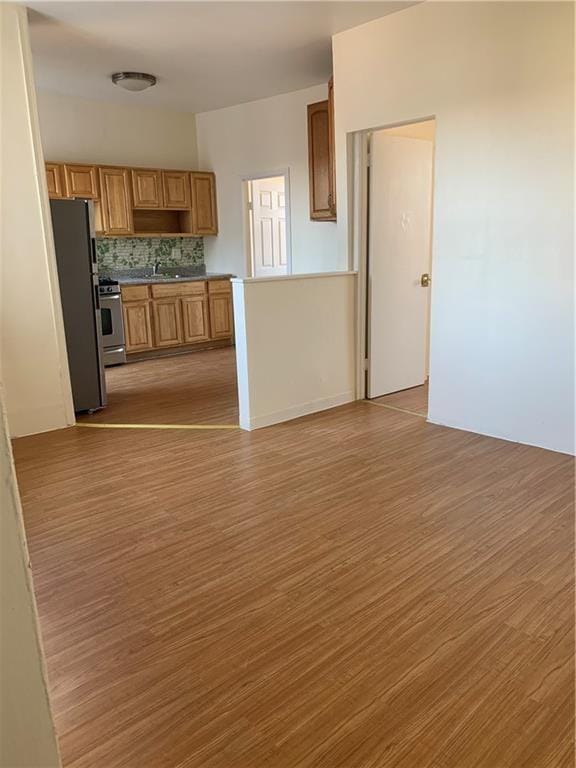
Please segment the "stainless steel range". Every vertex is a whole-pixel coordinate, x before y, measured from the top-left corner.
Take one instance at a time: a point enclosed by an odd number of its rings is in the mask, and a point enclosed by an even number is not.
[[[126,362],[125,338],[123,318],[121,292],[119,283],[110,277],[101,277],[99,281],[99,288],[103,344],[104,350],[103,358],[105,366],[118,365]]]

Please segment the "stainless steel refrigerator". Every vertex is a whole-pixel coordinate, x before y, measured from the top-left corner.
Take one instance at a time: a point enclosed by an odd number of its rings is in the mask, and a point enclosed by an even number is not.
[[[75,412],[98,410],[106,405],[106,391],[103,360],[103,351],[96,246],[94,234],[92,202],[84,200],[51,200],[51,212],[67,349]]]

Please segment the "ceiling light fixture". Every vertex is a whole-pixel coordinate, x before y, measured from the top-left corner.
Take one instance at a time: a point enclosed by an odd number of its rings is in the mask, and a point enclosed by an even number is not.
[[[132,92],[142,91],[156,84],[157,80],[154,75],[137,72],[118,72],[111,75],[112,82],[116,85]]]

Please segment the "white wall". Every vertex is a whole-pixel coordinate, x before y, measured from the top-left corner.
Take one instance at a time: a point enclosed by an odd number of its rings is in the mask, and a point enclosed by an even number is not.
[[[6,389],[6,405],[11,434],[15,436],[64,427],[74,423],[74,417],[47,191],[38,128],[26,16],[11,5],[1,4],[2,20],[0,47],[0,104],[2,119],[0,139],[0,246],[1,264],[0,307],[0,365]]]
[[[566,452],[574,452],[573,284],[573,5],[568,3],[423,3],[333,37],[338,193],[339,247],[342,258],[348,253],[346,133],[436,115],[436,137],[430,393],[430,421]]]
[[[137,106],[138,94],[127,94],[127,98],[134,98],[134,104],[127,105],[81,99],[43,91],[39,91],[37,96],[43,149],[46,160],[59,161],[160,167],[169,168],[198,169],[196,141],[196,126],[194,114]]]
[[[28,553],[17,486],[0,387],[0,624],[2,631],[0,646],[0,765],[6,768],[57,768],[60,764],[57,745],[49,702]],[[0,17],[5,14],[0,6]]]
[[[240,416],[240,426],[245,429],[255,429],[346,403],[355,399],[355,316],[356,274],[348,272],[301,276],[233,280],[233,291]]]
[[[311,222],[309,216],[307,119],[307,104],[327,99],[327,86],[322,85],[274,97],[196,115],[199,161],[202,168],[216,172],[219,213],[219,237],[205,239],[205,251],[208,268],[243,276],[247,275],[244,245],[241,179],[248,175],[279,171],[288,168],[290,172],[291,200],[292,262],[294,273],[329,271],[345,268],[338,260],[336,224],[329,222]]]
[[[0,7],[0,82],[2,125],[0,140],[1,183],[0,190],[0,218],[2,273],[1,316],[2,370],[7,388],[0,387],[0,622],[2,634],[0,645],[0,765],[15,768],[56,768],[60,763],[48,698],[26,542],[6,420],[5,400],[11,410],[11,431],[32,426],[44,428],[66,425],[71,398],[62,367],[63,326],[53,309],[53,273],[49,265],[46,226],[47,192],[40,188],[33,84],[30,78],[30,52],[25,8],[3,3]]]

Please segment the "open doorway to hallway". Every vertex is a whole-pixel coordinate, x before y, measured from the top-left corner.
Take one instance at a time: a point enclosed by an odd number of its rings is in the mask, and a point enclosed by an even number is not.
[[[270,175],[244,178],[243,185],[247,274],[253,277],[268,277],[291,274],[291,268],[289,185],[288,171]]]
[[[367,327],[366,342],[367,356],[366,397],[377,403],[427,416],[428,411],[429,345],[434,146],[435,120],[428,120],[407,125],[370,132],[368,136],[369,162],[368,167],[367,280]]]

